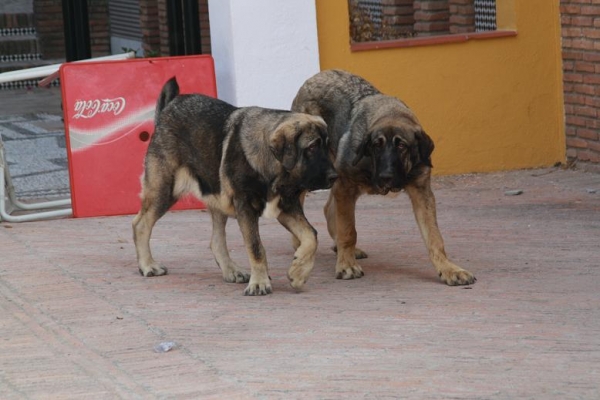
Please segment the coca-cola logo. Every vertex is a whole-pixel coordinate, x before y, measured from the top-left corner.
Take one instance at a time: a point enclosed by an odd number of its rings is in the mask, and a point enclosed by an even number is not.
[[[126,100],[122,97],[111,99],[80,100],[76,100],[74,108],[75,114],[72,118],[76,119],[83,118],[88,119],[93,117],[98,114],[105,113],[111,113],[116,116],[120,114],[124,109],[126,105]]]

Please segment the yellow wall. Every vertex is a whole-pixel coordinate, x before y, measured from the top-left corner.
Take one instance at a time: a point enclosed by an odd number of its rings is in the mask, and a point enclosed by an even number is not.
[[[345,69],[364,77],[385,93],[402,99],[415,111],[426,131],[434,140],[436,147],[433,155],[434,171],[439,174],[480,172],[546,166],[565,161],[565,144],[560,37],[560,16],[557,1],[539,0],[499,0],[514,8],[508,11],[505,6],[499,12],[499,26],[518,30],[516,37],[469,41],[461,43],[351,52],[349,44],[348,13],[347,0],[316,0],[320,51],[321,69],[338,68]]]

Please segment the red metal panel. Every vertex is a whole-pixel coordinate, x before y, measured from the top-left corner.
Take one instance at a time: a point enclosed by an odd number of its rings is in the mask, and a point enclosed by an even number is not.
[[[164,83],[175,75],[182,93],[200,93],[217,97],[213,58],[206,55],[112,61],[63,64],[60,71],[73,212],[74,217],[86,217],[131,214],[138,213],[140,206],[139,194],[141,189],[140,178],[143,172],[143,161],[154,127],[153,123],[155,104]],[[204,206],[195,199],[181,199],[173,209],[197,208]]]

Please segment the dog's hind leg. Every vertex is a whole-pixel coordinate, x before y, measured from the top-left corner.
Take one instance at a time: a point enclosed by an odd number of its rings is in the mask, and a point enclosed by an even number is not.
[[[412,184],[408,185],[405,189],[411,200],[415,217],[425,244],[428,250],[429,256],[434,265],[440,279],[445,283],[449,285],[464,285],[473,284],[476,280],[473,274],[448,260],[445,252],[443,240],[437,224],[436,209],[435,198],[430,186],[430,178],[428,174]]]
[[[222,271],[224,281],[231,283],[247,283],[250,278],[250,274],[241,270],[230,257],[226,240],[226,224],[229,217],[217,210],[211,209],[210,212],[212,220],[212,234],[210,246],[216,261]]]
[[[145,182],[142,189],[142,202],[141,209],[134,219],[132,224],[134,241],[140,273],[146,277],[163,275],[167,274],[167,269],[161,264],[156,262],[152,256],[149,243],[152,230],[157,220],[161,218],[175,202],[171,189],[171,185],[166,182],[156,182],[152,186],[145,177]]]
[[[330,192],[330,195],[324,207],[324,214],[326,218],[328,231],[332,239],[336,242],[336,204],[334,196]],[[356,246],[354,251],[356,259],[363,259],[368,257],[368,254]],[[336,254],[338,249],[335,243],[331,248]]]
[[[324,207],[324,213],[326,220],[327,224],[328,232],[330,236],[335,242],[336,238],[336,208],[335,199],[332,192],[330,192],[329,196],[326,203]],[[335,251],[337,251],[337,248],[334,244]]]

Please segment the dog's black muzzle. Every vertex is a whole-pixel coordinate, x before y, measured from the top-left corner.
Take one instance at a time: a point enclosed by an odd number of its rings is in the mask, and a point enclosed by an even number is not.
[[[329,189],[333,186],[338,177],[337,173],[334,169],[330,169],[318,179],[308,182],[307,188],[309,191]]]
[[[333,169],[333,168],[329,170],[326,176],[326,183],[327,187],[324,189],[328,189],[332,187],[336,180],[337,180],[338,176],[337,172]]]

